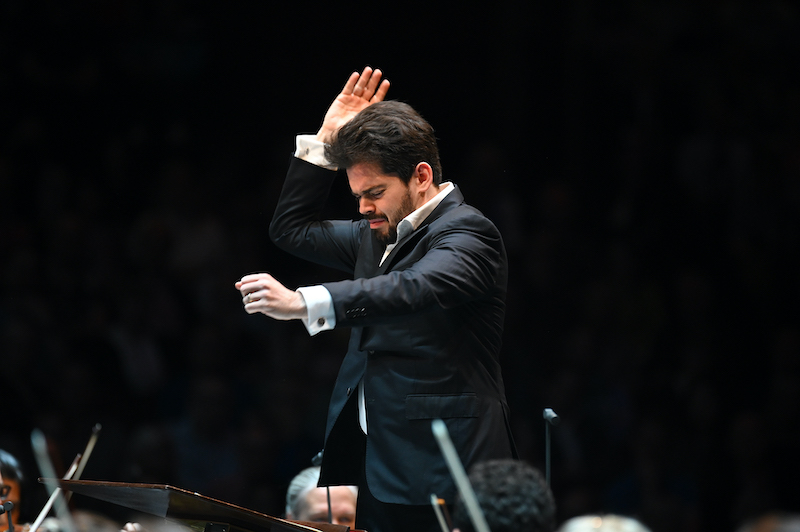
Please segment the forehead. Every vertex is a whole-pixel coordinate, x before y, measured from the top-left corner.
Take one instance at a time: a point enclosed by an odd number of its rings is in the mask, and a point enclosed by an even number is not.
[[[372,188],[380,186],[388,187],[399,186],[404,186],[405,184],[398,176],[383,174],[379,166],[372,163],[360,163],[346,169],[348,180],[351,190],[355,194],[360,194]]]
[[[332,507],[339,507],[340,510],[348,510],[351,506],[354,512],[356,501],[356,496],[348,487],[342,486],[333,486],[330,489],[331,501]],[[306,497],[306,501],[309,511],[313,513],[314,510],[323,507],[327,510],[327,493],[325,489],[320,487],[310,490]]]

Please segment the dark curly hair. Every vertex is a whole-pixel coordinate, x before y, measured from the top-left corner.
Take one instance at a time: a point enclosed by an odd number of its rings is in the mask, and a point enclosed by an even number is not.
[[[361,163],[376,164],[384,174],[397,176],[407,184],[410,180],[419,162],[426,162],[432,167],[434,185],[440,184],[442,174],[438,148],[433,128],[420,114],[409,105],[398,101],[383,101],[371,105],[360,112],[349,122],[340,128],[325,149],[326,158],[336,167],[345,169]]]
[[[553,494],[539,471],[525,462],[511,459],[487,460],[474,465],[470,470],[469,478],[483,513],[492,532],[552,532],[555,527],[555,503]],[[453,524],[463,532],[475,532],[466,508],[460,497],[456,502],[453,515]]]

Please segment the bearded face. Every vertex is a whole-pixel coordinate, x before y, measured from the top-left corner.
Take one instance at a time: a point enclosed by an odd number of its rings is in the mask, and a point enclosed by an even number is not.
[[[347,169],[348,179],[352,193],[357,200],[359,211],[365,219],[369,220],[370,228],[375,232],[379,240],[386,244],[395,242],[397,237],[397,225],[405,217],[417,208],[408,185],[398,177],[383,175],[375,165],[367,164],[358,164]]]

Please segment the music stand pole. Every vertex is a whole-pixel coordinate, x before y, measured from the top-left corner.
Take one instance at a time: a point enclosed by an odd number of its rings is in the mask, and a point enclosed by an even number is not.
[[[543,417],[545,421],[546,436],[545,449],[545,457],[546,481],[549,487],[551,484],[551,440],[550,427],[557,425],[560,421],[559,416],[554,412],[552,408],[545,408],[543,412]]]

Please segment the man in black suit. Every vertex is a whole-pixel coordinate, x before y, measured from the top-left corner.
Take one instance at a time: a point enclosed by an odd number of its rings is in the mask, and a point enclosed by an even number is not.
[[[432,419],[443,418],[462,461],[467,466],[486,459],[515,457],[499,360],[507,280],[507,258],[501,237],[495,226],[478,211],[466,204],[458,187],[443,181],[433,128],[407,104],[383,100],[390,85],[379,71],[368,67],[360,74],[354,72],[330,107],[316,136],[300,136],[270,228],[270,236],[278,246],[302,258],[351,273],[354,279],[289,290],[267,273],[248,275],[236,283],[248,313],[263,313],[276,319],[302,319],[311,334],[334,328],[351,327],[351,339],[330,400],[320,485],[358,484],[357,528],[382,532],[408,527],[422,531],[439,529],[430,501],[431,492],[453,504],[456,491],[431,430]],[[344,170],[363,219],[334,221],[318,219],[337,169]]]

